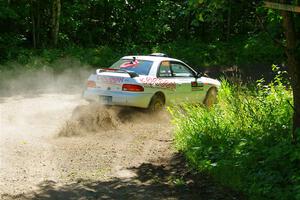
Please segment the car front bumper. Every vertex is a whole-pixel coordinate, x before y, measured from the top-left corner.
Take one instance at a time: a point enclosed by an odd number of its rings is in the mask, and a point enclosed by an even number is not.
[[[152,94],[140,92],[136,92],[116,91],[104,91],[100,89],[96,88],[87,88],[83,93],[83,98],[89,101],[93,101],[101,103],[107,105],[131,106],[134,107],[147,108],[149,104],[152,97]]]

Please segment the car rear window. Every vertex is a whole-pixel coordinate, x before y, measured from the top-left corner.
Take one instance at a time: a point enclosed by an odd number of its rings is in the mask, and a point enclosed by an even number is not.
[[[148,75],[150,70],[153,63],[153,61],[143,60],[136,60],[122,59],[113,64],[110,68],[115,69],[121,69],[129,71],[132,71],[140,75]]]

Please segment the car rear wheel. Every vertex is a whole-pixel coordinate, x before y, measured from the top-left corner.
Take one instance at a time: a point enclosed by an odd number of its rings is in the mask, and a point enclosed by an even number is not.
[[[156,112],[162,110],[164,106],[164,99],[162,95],[158,94],[157,94],[153,96],[150,103],[148,107],[148,111],[152,112]]]
[[[209,89],[204,100],[204,102],[203,102],[206,107],[210,107],[214,104],[216,103],[217,95],[217,89],[214,87],[213,87]]]

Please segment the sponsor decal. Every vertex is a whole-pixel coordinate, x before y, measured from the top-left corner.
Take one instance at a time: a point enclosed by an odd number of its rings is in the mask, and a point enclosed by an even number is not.
[[[120,68],[124,68],[135,67],[139,64],[138,60],[134,57],[134,59],[132,61],[123,63],[124,64],[120,65]]]
[[[139,79],[145,86],[146,87],[155,88],[166,89],[175,90],[176,88],[176,83],[174,81],[170,81],[165,79],[162,79],[154,77],[144,77]]]

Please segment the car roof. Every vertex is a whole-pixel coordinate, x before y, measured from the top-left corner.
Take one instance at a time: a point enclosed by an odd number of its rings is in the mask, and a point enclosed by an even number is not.
[[[143,56],[138,55],[134,55],[130,56],[125,56],[120,59],[133,59],[134,56],[137,60],[142,60],[157,61],[159,62],[164,61],[172,61],[183,62],[183,61],[176,59],[168,57],[158,56]]]

